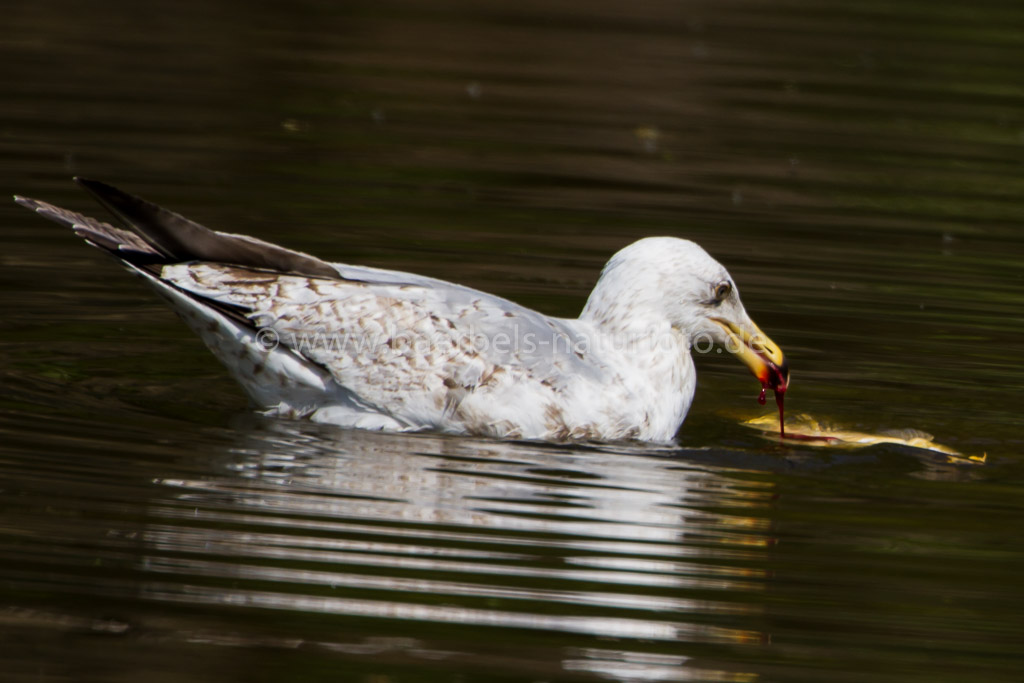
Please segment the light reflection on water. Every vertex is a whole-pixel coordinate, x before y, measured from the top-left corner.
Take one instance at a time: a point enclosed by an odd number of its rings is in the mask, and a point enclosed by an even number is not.
[[[530,660],[508,665],[513,672],[583,672],[614,677],[628,669],[633,680],[744,680],[718,670],[715,661],[657,652],[658,648],[729,648],[766,642],[760,596],[769,577],[764,567],[774,539],[764,514],[773,494],[771,484],[742,480],[728,471],[680,460],[676,451],[638,448],[569,448],[419,435],[409,436],[339,431],[326,427],[259,420],[235,433],[241,438],[210,449],[218,439],[203,438],[209,449],[201,462],[161,462],[159,455],[127,466],[117,454],[92,456],[93,468],[76,474],[75,454],[57,455],[37,465],[52,481],[39,479],[32,464],[11,485],[37,517],[13,516],[3,528],[6,578],[26,599],[40,591],[63,596],[57,603],[29,599],[30,606],[6,611],[0,619],[20,631],[63,633],[65,653],[90,636],[115,633],[146,649],[157,639],[164,657],[195,643],[241,653],[252,647],[288,652],[297,647],[318,657],[340,657],[372,667],[384,653],[395,661],[487,669],[504,654],[485,654],[491,641],[532,653]],[[207,652],[195,664],[229,673],[238,670],[240,658]],[[121,617],[88,617],[95,601]],[[78,477],[76,502],[57,493]],[[315,615],[333,620],[323,629],[308,620]]]
[[[681,466],[670,458],[598,450],[576,453],[571,450],[421,436],[345,435],[344,448],[288,442],[278,433],[237,464],[234,478],[218,480],[162,480],[173,494],[152,503],[148,513],[154,520],[141,536],[148,551],[142,567],[157,577],[142,589],[144,599],[292,610],[434,622],[572,632],[611,638],[705,642],[745,642],[761,638],[756,632],[687,622],[686,614],[748,614],[757,607],[736,601],[736,595],[762,589],[763,571],[717,564],[721,559],[754,565],[768,543],[766,521],[743,516],[744,509],[763,505],[768,493],[763,487],[741,486],[709,470]],[[214,587],[203,582],[226,580],[297,587],[317,594]],[[563,605],[569,614],[548,615],[530,610],[537,605]],[[686,599],[678,591],[710,591],[723,599]],[[703,513],[693,506],[731,508],[729,513]],[[497,609],[475,606],[496,601],[508,607]],[[225,535],[224,527],[244,529]]]

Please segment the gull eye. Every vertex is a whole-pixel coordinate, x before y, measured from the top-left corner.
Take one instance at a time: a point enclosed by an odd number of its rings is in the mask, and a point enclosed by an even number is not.
[[[714,291],[714,297],[716,302],[719,303],[729,296],[732,291],[732,287],[731,283],[727,281],[723,281],[716,285]]]

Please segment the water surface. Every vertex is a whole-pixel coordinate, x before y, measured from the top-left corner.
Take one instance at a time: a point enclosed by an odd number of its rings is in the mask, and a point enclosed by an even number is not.
[[[787,408],[858,431],[919,429],[968,454],[988,453],[984,466],[957,466],[936,455],[889,444],[853,452],[779,444],[737,423],[759,413],[756,382],[734,361],[713,352],[700,357],[698,397],[675,447],[550,445],[356,432],[257,417],[220,367],[157,298],[101,254],[12,204],[0,206],[0,597],[0,652],[9,681],[224,680],[1017,681],[1021,664],[1022,458],[1024,252],[1021,165],[1024,136],[1024,9],[1005,0],[946,7],[921,2],[547,3],[169,3],[92,5],[58,0],[41,4],[7,2],[0,46],[0,175],[7,190],[94,212],[68,178],[75,173],[112,182],[219,229],[249,233],[328,258],[419,272],[491,291],[555,315],[576,316],[608,255],[641,236],[668,234],[697,240],[732,271],[751,315],[786,351],[794,370]]]

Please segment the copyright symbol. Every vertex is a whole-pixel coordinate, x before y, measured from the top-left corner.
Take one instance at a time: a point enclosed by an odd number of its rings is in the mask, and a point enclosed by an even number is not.
[[[262,328],[256,335],[256,342],[267,351],[272,351],[277,348],[279,341],[279,335],[274,329],[268,328]]]

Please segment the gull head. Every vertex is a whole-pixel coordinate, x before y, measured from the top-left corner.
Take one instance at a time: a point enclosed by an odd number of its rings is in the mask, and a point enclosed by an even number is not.
[[[656,334],[669,329],[683,335],[690,345],[702,351],[714,343],[732,353],[751,370],[764,387],[783,393],[789,385],[788,363],[779,346],[760,330],[746,312],[733,279],[725,268],[694,242],[671,237],[644,238],[617,252],[608,262],[580,317],[613,334]]]

